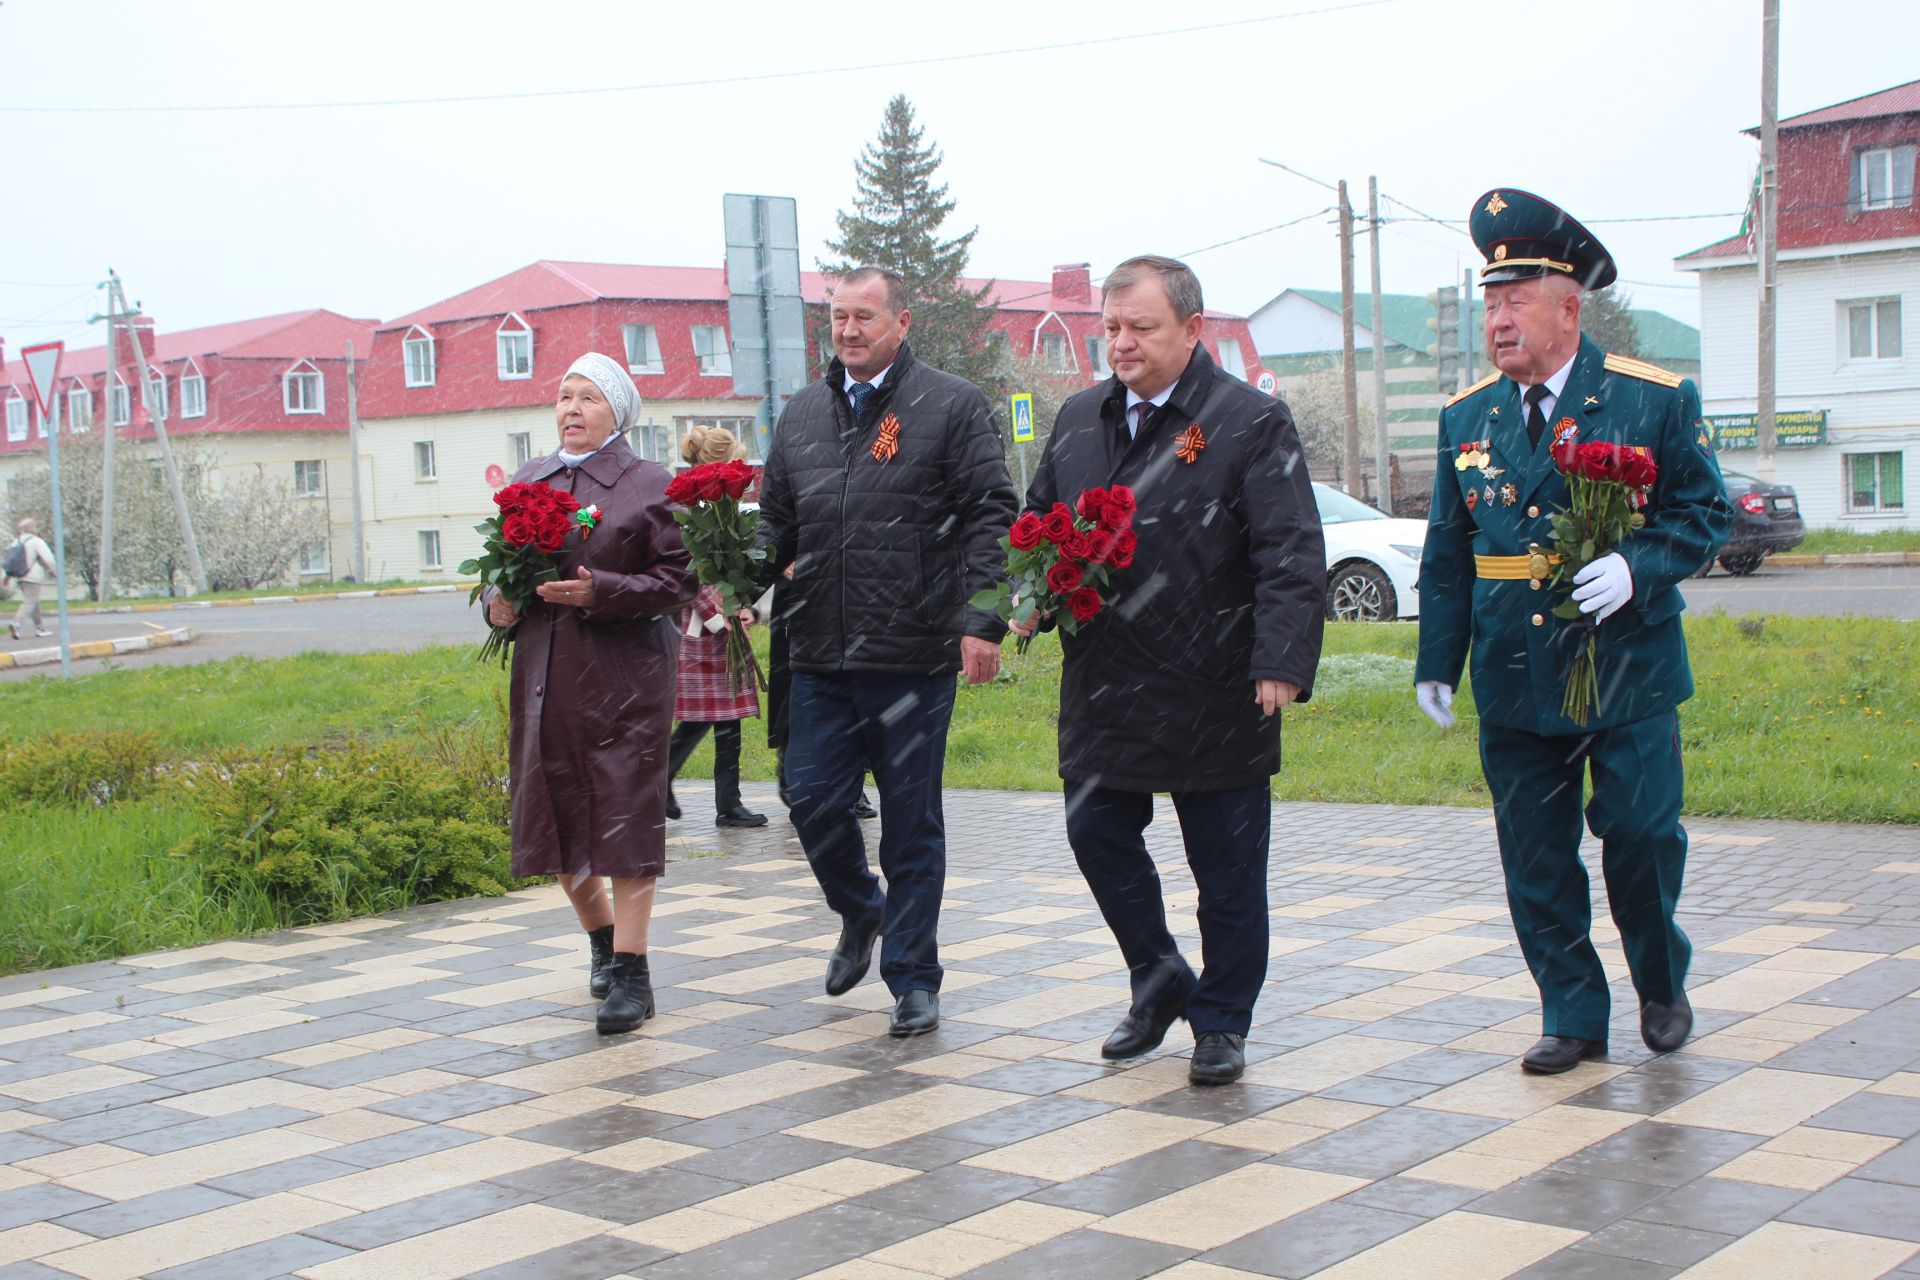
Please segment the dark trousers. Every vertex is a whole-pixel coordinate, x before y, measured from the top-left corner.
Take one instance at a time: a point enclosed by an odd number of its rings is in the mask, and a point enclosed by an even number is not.
[[[1130,970],[1133,1008],[1144,1009],[1185,998],[1187,1018],[1194,1032],[1223,1031],[1245,1035],[1266,973],[1269,949],[1267,878],[1272,798],[1266,785],[1227,791],[1174,792],[1172,796],[1198,892],[1197,914],[1202,943],[1203,971],[1196,980],[1168,929],[1160,880],[1142,835],[1153,815],[1153,795],[1067,782],[1065,826],[1076,859]]]
[[[671,784],[710,728],[715,739],[714,780],[716,810],[723,812],[740,805],[740,768],[742,733],[740,721],[704,722],[681,721],[675,724],[670,735],[668,767]]]
[[[787,761],[790,816],[829,906],[851,925],[882,928],[880,975],[895,996],[913,989],[938,991],[942,977],[936,934],[945,876],[945,839],[941,789],[946,741],[955,695],[955,677],[796,672],[792,683]],[[863,836],[852,810],[869,762],[878,788],[882,828],[878,861],[888,883],[884,894],[867,861]]]
[[[1592,795],[1585,808],[1585,822],[1602,842],[1602,868],[1611,914],[1620,933],[1635,989],[1642,1001],[1672,1002],[1682,992],[1692,946],[1673,918],[1685,868],[1687,840],[1680,818],[1683,778],[1676,712],[1669,712],[1587,735],[1543,736],[1481,722],[1480,741],[1484,772],[1492,794],[1510,911],[1520,946],[1542,995],[1545,1034],[1606,1041],[1611,1007],[1605,974],[1590,937],[1591,909],[1588,873],[1581,859],[1583,774],[1592,773]]]

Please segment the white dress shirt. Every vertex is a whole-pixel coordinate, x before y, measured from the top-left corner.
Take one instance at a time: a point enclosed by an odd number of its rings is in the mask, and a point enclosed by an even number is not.
[[[1168,402],[1175,384],[1170,384],[1154,397],[1145,400],[1129,388],[1126,395],[1126,420],[1130,437],[1137,438],[1139,425],[1150,412],[1136,416],[1134,410],[1136,406],[1144,404],[1157,408]]]
[[[1545,380],[1545,384],[1548,394],[1540,400],[1540,408],[1544,419],[1551,424],[1557,403],[1570,375],[1570,371],[1574,358],[1570,357],[1567,362]],[[1524,405],[1525,396],[1533,384],[1519,384]]]

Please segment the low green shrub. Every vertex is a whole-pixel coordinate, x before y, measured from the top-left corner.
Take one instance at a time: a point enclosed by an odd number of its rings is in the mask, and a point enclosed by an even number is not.
[[[155,791],[171,754],[158,736],[145,732],[111,730],[87,733],[52,733],[17,742],[0,737],[0,814],[51,805],[71,807],[86,804],[98,805],[141,799]]]
[[[191,790],[206,825],[174,851],[198,864],[214,894],[264,893],[285,926],[394,910],[420,902],[505,892],[511,883],[503,760],[495,770],[475,770],[472,759],[482,748],[473,741],[451,734],[427,750],[400,741],[371,744],[355,740],[323,749],[279,748],[252,755],[227,753],[198,769],[181,785]]]

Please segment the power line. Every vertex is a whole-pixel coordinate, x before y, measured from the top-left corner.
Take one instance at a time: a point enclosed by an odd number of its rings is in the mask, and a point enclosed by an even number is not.
[[[1400,0],[1348,0],[1312,8],[1235,20],[1142,32],[968,53],[938,55],[870,63],[742,75],[734,74],[683,80],[600,87],[430,97],[283,103],[103,106],[0,106],[3,113],[116,114],[147,113],[207,113],[251,111],[295,111],[420,106],[578,97],[813,78],[1055,52],[1234,29],[1393,4]]]
[[[1184,252],[1180,256],[1184,258],[1195,256],[1219,248],[1234,244],[1279,230],[1294,226],[1333,211],[1334,206],[1326,206],[1290,220],[1199,248]]]

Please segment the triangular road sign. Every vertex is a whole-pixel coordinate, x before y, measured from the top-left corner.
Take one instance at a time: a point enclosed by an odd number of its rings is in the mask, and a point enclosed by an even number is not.
[[[23,349],[20,354],[27,367],[30,382],[39,406],[43,427],[52,420],[52,407],[58,368],[64,346],[64,342],[53,342]]]

